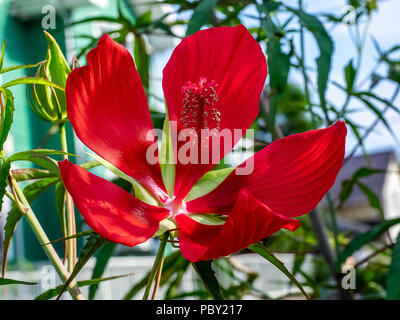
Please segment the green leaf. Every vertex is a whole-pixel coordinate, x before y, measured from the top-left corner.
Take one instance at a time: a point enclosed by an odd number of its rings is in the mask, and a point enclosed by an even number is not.
[[[400,234],[399,234],[392,252],[391,264],[388,272],[386,278],[386,285],[387,299],[392,300],[400,300]]]
[[[371,92],[367,91],[361,91],[357,92],[357,96],[358,95],[365,98],[367,97],[375,99],[383,103],[390,108],[396,112],[400,114],[400,109],[393,105],[393,101],[392,103],[391,101],[380,97],[376,95]]]
[[[146,203],[157,206],[159,204],[155,198],[153,196],[150,191],[149,191],[143,186],[138,182],[123,172],[107,161],[97,155],[88,153],[86,153],[86,154],[95,159],[104,166],[119,177],[131,183],[133,187],[135,194],[136,197]]]
[[[92,230],[87,230],[75,234],[58,239],[51,241],[47,243],[43,244],[43,246],[56,243],[63,241],[69,240],[72,239],[81,238],[79,237],[95,235],[97,234]]]
[[[102,247],[96,257],[96,264],[93,270],[92,275],[92,279],[100,278],[102,277],[105,270],[108,262],[112,255],[116,246],[116,244],[117,243],[109,242]],[[95,283],[89,287],[89,294],[88,296],[89,300],[93,300],[95,297],[95,295],[99,286],[99,283]]]
[[[33,149],[33,150],[18,152],[9,157],[9,162],[20,161],[29,161],[34,163],[44,168],[49,170],[53,174],[59,176],[59,171],[57,161],[46,156],[49,155],[66,155],[75,156],[72,154],[61,151],[46,149]]]
[[[173,299],[178,293],[179,291],[180,285],[189,265],[189,261],[185,259],[182,260],[184,260],[182,266],[176,269],[174,273],[175,274],[175,278],[170,282],[169,286],[166,291],[164,298],[165,300],[169,299]]]
[[[194,10],[192,15],[188,23],[186,34],[186,36],[188,36],[200,30],[202,26],[206,24],[210,18],[212,13],[216,6],[218,2],[218,0],[202,0],[204,1],[199,1],[198,4]]]
[[[66,211],[66,205],[65,207],[66,201],[66,191],[64,185],[62,181],[61,181],[56,184],[55,189],[56,199],[56,208],[59,220],[60,226],[63,234],[63,238],[67,236],[67,232]]]
[[[135,27],[137,28],[141,28],[149,26],[151,24],[151,20],[152,12],[150,9],[149,11],[145,12],[139,16],[135,19]]]
[[[2,267],[2,277],[4,277],[6,272],[7,262],[8,252],[11,242],[13,236],[17,225],[22,216],[15,204],[14,203],[13,208],[7,215],[6,222],[4,228],[3,252]]]
[[[384,214],[383,209],[380,203],[379,197],[367,186],[364,184],[360,182],[355,183],[366,196],[368,198],[369,204],[372,206],[370,207],[376,208],[379,212],[383,220],[384,218]]]
[[[375,206],[375,200],[373,199],[373,195],[370,195],[369,188],[365,186],[360,182],[358,180],[365,177],[375,174],[380,173],[384,173],[385,170],[364,167],[359,169],[353,174],[352,178],[348,180],[344,180],[342,183],[342,189],[339,195],[339,203],[338,208],[341,209],[345,202],[350,196],[353,190],[354,185],[361,184],[360,188],[367,196],[369,200],[371,196],[372,203],[370,200],[370,204],[374,203]],[[379,209],[380,205],[375,208]],[[379,204],[379,198],[378,201]]]
[[[344,70],[345,77],[347,88],[347,92],[350,93],[352,92],[354,84],[355,77],[356,75],[356,71],[354,68],[353,64],[353,60],[350,60],[348,64],[346,66]]]
[[[135,64],[144,88],[147,93],[149,89],[149,56],[146,49],[146,44],[144,38],[140,34],[136,34],[134,37],[134,58]]]
[[[298,288],[304,296],[308,299],[310,299],[309,297],[301,285],[280,260],[274,256],[271,252],[269,252],[265,246],[259,243],[256,243],[249,246],[248,249],[258,254],[267,260],[271,263],[276,267],[292,281]]]
[[[58,300],[78,274],[88,261],[100,247],[106,243],[107,241],[97,234],[91,234],[83,248],[76,264],[67,281],[66,281],[58,295],[57,300]]]
[[[6,192],[7,182],[8,177],[10,169],[10,162],[6,159],[4,158],[2,154],[0,154],[0,213],[1,211],[3,202],[3,198]]]
[[[0,74],[9,72],[22,69],[29,68],[34,68],[40,65],[43,62],[38,62],[40,63],[24,65],[13,66],[1,69],[0,72]]]
[[[3,150],[3,146],[8,137],[9,131],[11,127],[12,121],[13,123],[14,105],[14,98],[10,90],[6,89],[0,88],[0,96],[2,93],[5,98],[4,105],[4,110],[1,111],[0,128],[0,151]]]
[[[175,176],[175,168],[174,153],[172,141],[171,137],[169,117],[167,112],[164,122],[163,129],[163,135],[159,154],[159,158],[162,176],[168,195],[172,198],[174,190]]]
[[[159,236],[167,231],[175,229],[179,228],[178,227],[176,223],[175,223],[173,218],[169,217],[170,218],[166,218],[159,222],[159,229],[153,234],[151,238],[154,238]]]
[[[25,168],[23,169],[13,169],[12,172],[13,176],[17,182],[31,180],[41,179],[43,178],[56,177],[56,175],[48,170],[43,169],[31,168]]]
[[[6,278],[0,278],[0,285],[18,284],[27,285],[36,285],[37,283],[30,282],[17,280]]]
[[[397,141],[397,137],[395,133],[393,131],[391,127],[385,118],[380,110],[372,103],[361,95],[357,93],[353,95],[360,99],[371,111],[377,115],[377,116],[385,126],[391,134],[395,140],[396,141]]]
[[[268,71],[270,79],[271,94],[270,95],[270,102],[268,118],[268,123],[271,133],[274,133],[276,115],[278,107],[278,103],[284,94],[287,83],[290,66],[290,55],[285,53],[282,51],[280,37],[276,37],[277,28],[271,18],[271,7],[266,3],[261,4],[257,6],[260,12],[265,14],[265,18],[263,20],[262,25],[268,40],[267,45],[268,67]]]
[[[8,252],[11,242],[13,236],[17,225],[22,216],[15,203],[12,206],[11,210],[8,214],[6,219],[6,223],[4,227],[3,253],[2,277],[4,277],[6,270]],[[23,192],[25,197],[30,204],[45,190],[54,184],[59,181],[59,178],[44,178],[29,185],[24,188]]]
[[[6,41],[5,39],[4,42],[3,41],[0,57],[0,71],[2,70],[2,66],[3,66],[5,51]]]
[[[212,268],[212,262],[211,260],[209,261],[200,261],[192,264],[195,270],[199,276],[205,288],[211,297],[215,300],[224,300],[219,283]]]
[[[95,285],[105,281],[108,281],[117,279],[130,276],[134,274],[133,273],[129,273],[129,274],[120,275],[103,278],[99,278],[87,280],[79,281],[77,283],[78,287],[81,287]],[[56,287],[46,291],[41,294],[34,299],[36,300],[48,300],[57,296],[63,288],[63,285],[60,285]]]
[[[89,170],[96,167],[101,165],[101,163],[96,160],[92,160],[94,161],[89,161],[84,163],[80,165],[83,169],[88,170]]]
[[[296,14],[300,20],[303,25],[312,33],[316,41],[319,48],[320,54],[316,60],[318,76],[317,77],[318,91],[320,99],[321,107],[325,109],[326,107],[325,93],[327,86],[331,64],[332,55],[334,46],[333,42],[331,38],[318,18],[301,10],[289,7],[285,7],[290,11]]]
[[[227,219],[223,216],[221,216],[214,214],[203,214],[199,213],[201,214],[189,214],[190,217],[194,220],[202,224],[207,225],[221,225],[225,224],[226,220]]]
[[[355,252],[373,240],[391,227],[395,225],[400,223],[400,218],[396,218],[398,219],[386,220],[372,228],[368,231],[360,235],[353,239],[339,255],[337,260],[336,267],[339,268],[346,260],[349,257]]]
[[[51,86],[60,90],[64,91],[64,88],[50,81],[43,78],[33,77],[22,77],[10,81],[6,83],[1,86],[2,88],[6,88],[17,85],[24,84],[34,84]]]
[[[210,192],[219,186],[236,167],[230,167],[217,170],[213,170],[208,172],[203,176],[199,180],[192,188],[186,197],[185,201],[190,201],[200,197]]]
[[[163,271],[161,276],[160,285],[164,285],[171,277],[173,275],[180,269],[185,267],[188,262],[181,254],[179,250],[173,252],[166,257],[164,261],[163,267]],[[133,298],[140,290],[146,286],[150,273],[149,271],[140,281],[133,285],[133,287],[124,295],[124,300],[129,300]]]
[[[31,87],[33,100],[30,106],[35,113],[39,112],[41,115],[43,110],[45,110],[44,115],[48,114],[55,119],[62,120],[66,118],[66,100],[64,88],[66,84],[66,80],[71,71],[69,66],[62,52],[55,39],[45,30],[44,33],[47,43],[47,47],[46,60],[39,69],[36,76],[45,79],[57,85],[62,89],[52,87],[54,86],[33,84]]]

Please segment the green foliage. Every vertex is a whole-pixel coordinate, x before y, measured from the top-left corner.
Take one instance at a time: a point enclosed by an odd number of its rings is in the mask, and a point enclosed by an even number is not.
[[[400,235],[399,235],[393,250],[391,264],[387,276],[386,283],[387,299],[394,300],[400,300]]]
[[[209,294],[214,300],[224,300],[224,298],[222,294],[220,286],[212,268],[212,261],[198,261],[200,262],[193,263],[193,266],[200,278],[206,290]]]
[[[256,243],[249,246],[249,250],[253,251],[261,256],[271,263],[276,267],[292,281],[299,289],[304,296],[308,299],[309,299],[308,295],[307,294],[301,285],[285,266],[283,263],[270,252],[268,250],[265,246],[259,243]]]
[[[360,235],[353,239],[339,255],[337,261],[337,265],[338,269],[342,263],[356,251],[363,247],[365,245],[369,243],[377,237],[388,230],[391,227],[395,225],[400,223],[400,219],[394,219],[390,220],[386,220],[375,226],[365,233]]]
[[[36,74],[36,78],[42,78],[58,86],[47,85],[36,83],[32,83],[30,87],[31,92],[29,105],[34,113],[43,120],[57,123],[61,123],[65,122],[67,117],[66,110],[66,99],[64,89],[66,84],[66,80],[71,70],[61,50],[56,41],[48,32],[44,31],[44,33],[48,47],[45,61],[39,65]]]
[[[99,250],[99,252],[96,257],[96,264],[93,270],[92,275],[92,280],[97,278],[101,278],[106,268],[107,264],[113,253],[116,245],[116,243],[108,242]],[[88,298],[91,300],[94,299],[96,293],[99,286],[99,283],[95,283],[90,286]]]
[[[196,7],[193,12],[192,16],[189,22],[187,27],[186,36],[188,36],[194,33],[199,30],[202,26],[206,24],[210,18],[217,4],[218,0],[204,0],[202,1],[198,1],[198,3]]]
[[[81,253],[75,266],[68,279],[64,284],[58,294],[57,299],[58,300],[68,287],[70,283],[74,280],[78,274],[88,261],[96,252],[101,247],[107,242],[107,241],[97,234],[91,234],[82,249]]]

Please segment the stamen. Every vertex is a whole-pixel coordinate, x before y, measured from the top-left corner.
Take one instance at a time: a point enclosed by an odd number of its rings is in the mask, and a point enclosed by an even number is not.
[[[208,81],[205,77],[201,77],[198,84],[188,81],[182,88],[182,92],[184,93],[183,106],[181,113],[180,121],[185,128],[189,128],[189,127],[198,131],[202,129],[210,130],[215,129],[220,130],[221,114],[215,106],[219,99],[215,88],[219,85],[214,80]]]

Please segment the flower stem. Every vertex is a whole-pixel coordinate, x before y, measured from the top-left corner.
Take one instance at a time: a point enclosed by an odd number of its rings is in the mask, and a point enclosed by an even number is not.
[[[155,278],[154,286],[152,295],[151,300],[155,300],[156,295],[158,290],[161,278],[162,271],[163,267],[163,260],[165,259],[162,259],[158,267],[157,272]]]
[[[76,234],[76,224],[75,219],[74,206],[72,198],[66,190],[67,221],[67,237],[70,237]],[[67,246],[68,268],[68,272],[72,272],[76,263],[76,238],[71,238],[67,240]],[[68,151],[65,124],[61,124],[59,128],[60,138],[61,142],[62,150],[67,153]],[[68,155],[64,154],[64,159],[68,159]]]
[[[62,262],[47,236],[36,217],[30,205],[15,179],[10,172],[10,186],[13,193],[15,202],[22,215],[26,218],[36,237],[41,245],[47,256],[50,260],[61,279],[64,283],[67,281],[70,275],[65,268]],[[85,299],[80,290],[75,280],[70,284],[68,289],[72,297],[77,300],[83,300]]]
[[[168,232],[165,233],[161,235],[160,236],[160,241],[161,241],[157,252],[153,266],[148,279],[143,298],[143,300],[147,300],[149,295],[152,283],[159,269],[160,269],[159,273],[160,273],[158,277],[160,278],[161,276],[161,270],[164,258],[164,252],[168,237]],[[156,282],[154,290],[157,291],[160,279],[159,278]],[[153,293],[153,297],[155,295],[154,291]]]

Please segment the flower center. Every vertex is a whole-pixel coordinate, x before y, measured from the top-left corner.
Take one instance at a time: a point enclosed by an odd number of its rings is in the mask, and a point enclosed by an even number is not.
[[[178,214],[183,213],[187,213],[186,208],[186,204],[184,200],[177,198],[167,200],[167,202],[163,206],[170,210],[172,218],[173,217],[174,217]]]
[[[215,80],[209,81],[204,77],[201,77],[198,84],[188,81],[182,88],[182,92],[184,93],[183,106],[180,117],[181,122],[185,128],[191,128],[198,131],[202,129],[210,130],[215,129],[219,130],[220,127],[221,115],[216,106],[218,100],[218,96],[216,92],[216,88],[218,85]]]

